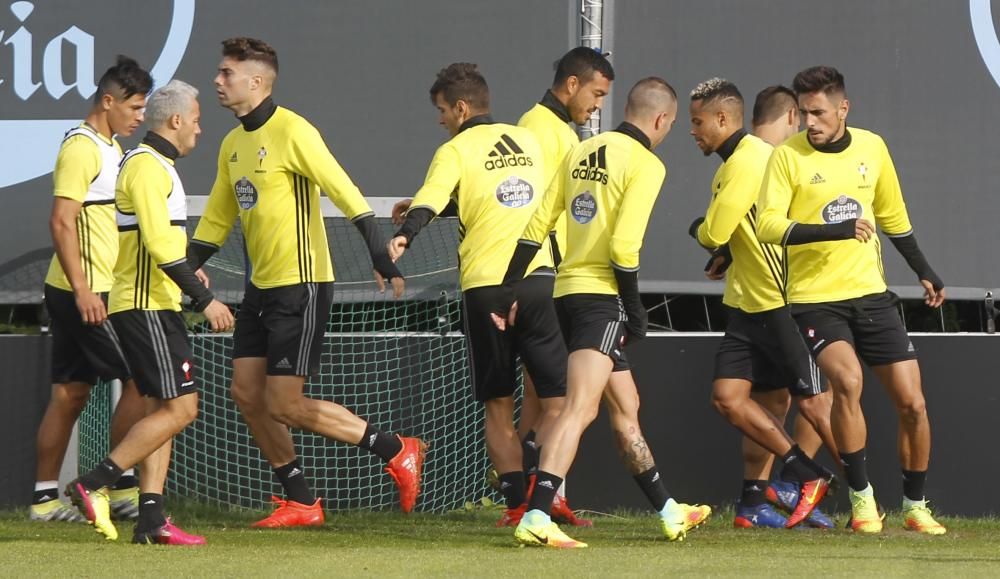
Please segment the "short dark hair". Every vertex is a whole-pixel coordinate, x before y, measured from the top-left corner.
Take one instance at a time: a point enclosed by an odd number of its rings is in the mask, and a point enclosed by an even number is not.
[[[629,91],[625,109],[626,117],[633,115],[642,116],[662,112],[664,104],[671,102],[676,103],[677,95],[673,87],[661,77],[651,76],[639,80]]]
[[[593,76],[595,72],[599,72],[609,80],[614,80],[614,71],[610,62],[603,53],[598,50],[586,47],[575,47],[556,62],[553,87],[561,86],[570,76],[576,76],[583,83],[588,82]]]
[[[441,94],[444,101],[453,107],[459,100],[465,101],[470,107],[480,110],[488,110],[490,105],[489,89],[485,79],[478,69],[478,65],[471,63],[453,63],[439,71],[435,81],[430,89],[431,102],[435,101],[436,95]]]
[[[223,56],[233,58],[241,62],[249,60],[261,63],[272,69],[276,75],[279,69],[278,58],[275,49],[267,43],[261,40],[247,37],[234,37],[222,41],[223,48],[222,51]]]
[[[734,83],[722,78],[715,77],[700,83],[691,91],[690,96],[692,101],[699,100],[703,101],[703,106],[711,103],[720,102],[728,100],[735,100],[742,107],[744,101],[742,95]]]
[[[152,89],[153,81],[151,76],[146,70],[142,69],[136,61],[120,54],[116,60],[116,64],[108,69],[101,77],[98,83],[98,88],[93,97],[95,104],[99,103],[104,94],[110,94],[117,99],[126,100],[137,94],[148,95]]]
[[[821,92],[827,95],[836,94],[846,95],[843,75],[833,67],[823,66],[814,66],[799,72],[794,78],[792,87],[796,95]]]
[[[757,94],[754,105],[752,121],[753,125],[761,125],[775,121],[783,115],[790,109],[797,107],[796,96],[792,90],[782,85],[774,85],[764,89]]]

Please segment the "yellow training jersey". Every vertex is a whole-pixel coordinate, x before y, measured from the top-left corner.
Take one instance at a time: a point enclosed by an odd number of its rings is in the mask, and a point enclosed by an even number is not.
[[[530,131],[519,127],[493,122],[486,116],[472,119],[459,133],[436,151],[423,185],[412,200],[411,209],[422,207],[439,214],[453,197],[457,203],[461,241],[459,245],[460,281],[462,290],[501,284],[519,237],[541,201],[543,193],[544,174],[541,149]],[[527,270],[552,266],[551,253],[542,251],[536,256]]]
[[[82,124],[66,133],[59,152],[54,173],[54,195],[82,203],[76,222],[82,268],[92,292],[108,292],[112,286],[113,272],[118,250],[118,240],[114,209],[115,183],[122,151],[116,140],[105,137],[86,124]],[[56,254],[52,256],[45,283],[67,291],[73,291]]]
[[[760,193],[759,236],[764,242],[783,243],[796,223],[811,224],[832,224],[855,218],[869,219],[890,236],[909,234],[911,227],[894,166],[885,143],[877,134],[853,127],[849,132],[850,144],[841,152],[820,152],[808,142],[806,131],[797,134],[777,148],[769,161]],[[879,239],[875,236],[865,244],[853,239],[787,246],[787,299],[793,303],[815,303],[844,300],[887,291],[882,261]]]
[[[580,140],[576,132],[569,124],[570,119],[569,114],[551,92],[547,92],[542,101],[521,116],[517,124],[531,131],[540,144],[544,160],[545,173],[544,177],[545,191],[550,186],[564,157]],[[556,240],[560,251],[564,251],[566,243],[566,231],[567,225],[565,215],[561,215],[555,224]]]
[[[224,139],[219,152],[217,177],[194,235],[195,240],[218,246],[225,241],[236,219],[240,218],[252,270],[251,283],[263,289],[310,282],[331,282],[335,278],[319,201],[321,188],[350,220],[370,215],[372,211],[362,194],[330,152],[317,129],[301,116],[283,107],[274,107],[273,114],[259,127],[249,131],[242,125],[233,129]],[[261,107],[273,106],[268,99]]]
[[[160,268],[186,260],[187,237],[186,232],[186,199],[184,189],[171,159],[145,142],[127,153],[123,160],[117,184],[115,203],[120,243],[119,255],[114,270],[115,279],[109,298],[109,313],[131,310],[168,310],[179,311],[181,307],[181,290]]]
[[[713,179],[711,188],[713,196],[703,222],[697,232],[699,244],[713,249],[728,243],[734,261],[727,271],[726,286],[723,303],[749,313],[768,311],[785,305],[781,249],[776,246],[760,242],[757,237],[757,213],[756,204],[765,169],[773,147],[755,136],[741,132],[736,135],[739,139],[731,153],[717,171]]]
[[[622,270],[637,271],[639,267],[639,254],[648,220],[666,175],[666,168],[649,147],[649,140],[640,130],[624,122],[618,129],[595,136],[575,146],[564,159],[558,176],[546,194],[540,207],[521,237],[536,244],[546,238],[553,224],[562,212],[567,214],[567,241],[555,286],[555,297],[584,293],[617,295],[618,289],[612,266]]]

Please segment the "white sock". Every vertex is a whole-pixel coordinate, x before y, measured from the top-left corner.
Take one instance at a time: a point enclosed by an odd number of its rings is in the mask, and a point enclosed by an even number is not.
[[[40,491],[49,490],[58,488],[58,480],[51,480],[49,481],[36,481],[34,491]]]
[[[903,495],[902,506],[903,510],[906,510],[914,506],[923,506],[926,500],[914,501]]]
[[[660,518],[666,518],[672,515],[679,505],[672,497],[667,500],[664,506],[659,512]]]
[[[134,467],[123,471],[122,476],[133,476],[135,475],[135,471]]]
[[[527,512],[524,517],[530,525],[541,525],[548,524],[551,520],[549,514],[539,509],[534,509]]]
[[[850,493],[861,496],[868,497],[873,496],[873,486],[869,483],[866,488],[859,491],[856,491],[852,489],[849,489]]]

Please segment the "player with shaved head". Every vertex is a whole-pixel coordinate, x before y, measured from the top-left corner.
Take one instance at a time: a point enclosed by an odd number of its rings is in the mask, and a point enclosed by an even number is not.
[[[638,289],[639,253],[648,221],[666,175],[665,167],[653,151],[671,131],[677,112],[676,92],[665,80],[651,76],[640,81],[629,91],[624,120],[616,129],[579,143],[566,155],[540,206],[518,243],[503,284],[511,291],[493,320],[501,330],[516,324],[518,283],[562,212],[568,214],[567,242],[554,293],[563,336],[569,350],[567,394],[564,410],[544,435],[539,468],[527,511],[515,531],[515,539],[522,544],[562,548],[586,548],[586,544],[566,536],[548,515],[554,495],[573,462],[583,432],[596,417],[602,397],[627,406],[634,419],[631,429],[641,446],[642,471],[633,476],[660,517],[661,527],[668,540],[680,540],[712,512],[708,506],[680,504],[671,498],[638,426],[638,393],[633,381],[608,382],[617,362],[623,355],[625,343],[645,337],[647,320]]]

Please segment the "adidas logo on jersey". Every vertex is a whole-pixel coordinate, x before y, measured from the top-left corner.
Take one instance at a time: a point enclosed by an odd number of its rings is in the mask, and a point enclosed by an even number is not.
[[[229,160],[230,163],[234,163],[239,161],[238,160],[237,152],[234,151],[232,155]]]
[[[810,179],[810,184],[814,185],[818,184],[825,183],[825,179],[818,173],[817,173]]]
[[[288,358],[284,356],[275,366],[275,368],[290,369],[291,365]]]
[[[576,179],[595,181],[606,185],[608,181],[606,158],[606,145],[603,145],[595,151],[591,152],[587,158],[579,162],[578,167],[572,171],[571,176]]]
[[[533,166],[533,161],[517,144],[509,135],[503,134],[500,141],[497,142],[489,154],[484,166],[486,170],[490,171],[507,167],[526,166]]]

